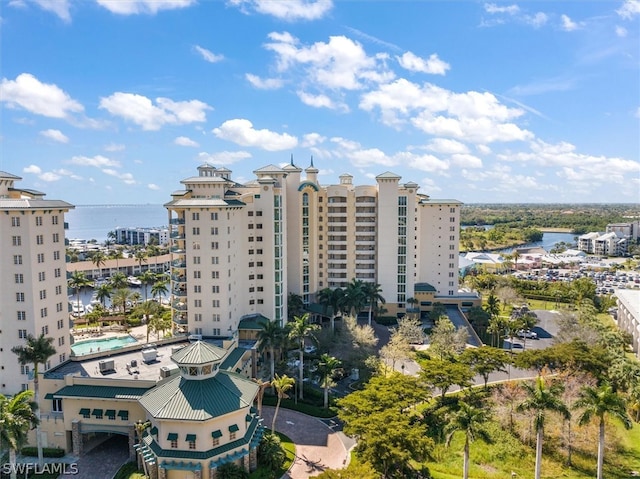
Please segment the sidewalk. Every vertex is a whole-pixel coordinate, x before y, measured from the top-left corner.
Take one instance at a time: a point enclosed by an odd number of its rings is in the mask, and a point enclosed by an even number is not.
[[[323,420],[292,410],[279,408],[276,424],[276,430],[286,435],[296,444],[296,458],[291,468],[283,477],[291,479],[305,479],[320,474],[326,469],[339,469],[347,466],[348,460],[348,450],[355,444],[353,440],[344,435],[339,424],[331,420]],[[262,413],[265,427],[270,428],[275,408],[264,406]]]

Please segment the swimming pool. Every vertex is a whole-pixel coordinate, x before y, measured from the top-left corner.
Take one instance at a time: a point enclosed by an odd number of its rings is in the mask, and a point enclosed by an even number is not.
[[[130,335],[126,336],[116,337],[102,339],[90,340],[78,342],[72,345],[71,348],[73,352],[76,356],[80,356],[97,352],[108,351],[118,349],[138,342],[135,338]]]

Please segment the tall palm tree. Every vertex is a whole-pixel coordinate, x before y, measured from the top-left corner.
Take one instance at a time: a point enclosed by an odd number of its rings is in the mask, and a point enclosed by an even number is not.
[[[110,285],[115,289],[119,289],[126,288],[128,283],[127,284],[127,279],[125,275],[119,271],[117,272],[111,276],[110,281]]]
[[[570,416],[569,410],[560,397],[564,387],[560,382],[553,382],[548,387],[543,376],[538,376],[534,382],[526,382],[521,384],[527,394],[527,398],[517,406],[517,411],[533,411],[535,415],[534,420],[534,425],[536,429],[536,450],[535,479],[540,479],[541,472],[542,450],[544,430],[544,424],[547,411],[554,411],[559,413],[567,420]]]
[[[332,379],[333,374],[340,365],[342,363],[338,359],[325,353],[320,358],[318,366],[318,371],[320,372],[322,379],[321,385],[324,390],[324,408],[327,409],[329,404],[328,395],[329,388],[335,384]]]
[[[605,418],[607,415],[620,420],[626,429],[631,429],[632,423],[626,409],[626,403],[622,396],[615,392],[610,384],[604,384],[599,387],[586,386],[580,391],[578,400],[573,405],[574,408],[582,409],[578,422],[581,425],[587,424],[594,418],[598,419],[599,425],[599,437],[597,459],[597,479],[603,479],[603,465],[605,441]]]
[[[84,272],[78,271],[74,271],[68,281],[69,287],[75,290],[77,303],[78,312],[80,309],[80,292],[82,288],[87,286],[93,283],[86,276]]]
[[[258,331],[257,337],[259,345],[259,350],[263,352],[268,349],[270,357],[270,379],[273,380],[275,376],[275,350],[281,346],[284,334],[284,330],[276,322],[268,321],[261,325],[262,329]]]
[[[11,466],[11,471],[10,475],[11,479],[16,479],[17,475],[16,464],[16,457],[17,453],[27,442],[28,431],[39,424],[39,420],[36,413],[38,407],[37,402],[33,401],[33,391],[27,390],[21,392],[10,398],[0,394],[0,443],[9,445],[9,462]]]
[[[39,404],[39,364],[45,365],[51,356],[57,353],[53,344],[53,339],[42,334],[37,338],[29,334],[26,339],[26,343],[23,345],[12,347],[11,351],[16,354],[21,365],[33,364],[34,397],[36,404]],[[42,469],[43,461],[43,454],[40,430],[40,412],[38,408],[36,411],[37,424],[36,437],[38,456],[38,465]]]
[[[101,269],[101,266],[104,266],[107,258],[104,252],[100,250],[94,252],[91,258],[92,263],[97,267],[95,268]]]
[[[114,291],[111,302],[117,308],[121,309],[123,316],[126,316],[126,312],[127,302],[129,302],[131,298],[131,292],[126,288],[119,288]]]
[[[348,313],[355,317],[367,301],[364,290],[364,281],[354,278],[347,285],[345,292],[345,299],[344,306],[348,308]]]
[[[151,291],[152,297],[156,297],[161,304],[161,297],[169,292],[168,285],[168,281],[164,280],[160,280],[155,282],[152,286]]]
[[[330,317],[331,327],[332,332],[335,327],[335,318],[339,316],[342,305],[343,306],[345,298],[345,293],[343,289],[339,288],[332,289],[327,287],[318,292],[318,301],[323,305],[325,314],[331,309],[331,315]]]
[[[142,249],[137,249],[134,254],[134,258],[138,263],[140,272],[142,272],[142,262],[146,263],[147,262],[147,258],[148,256],[146,251]]]
[[[488,414],[486,410],[481,407],[477,407],[464,401],[459,401],[457,411],[448,417],[448,422],[444,429],[447,436],[446,443],[448,447],[455,433],[459,431],[465,433],[465,441],[463,455],[463,479],[468,479],[469,471],[470,443],[474,441],[478,438],[490,443],[491,440],[484,426],[488,418]]]
[[[295,383],[295,379],[287,376],[287,375],[280,376],[276,375],[274,379],[271,383],[275,388],[277,393],[277,402],[276,407],[272,421],[272,431],[275,431],[276,420],[280,405],[283,398],[287,398],[287,392],[293,387]]]
[[[142,284],[144,291],[145,303],[148,299],[148,285],[152,285],[157,279],[157,274],[149,269],[141,274],[138,278],[139,278]]]
[[[271,382],[267,381],[263,381],[262,379],[258,378],[253,378],[253,381],[257,383],[259,387],[257,396],[256,397],[257,408],[258,416],[262,417],[262,409],[264,393],[266,389],[272,387]]]
[[[491,317],[497,317],[500,313],[500,300],[493,292],[488,295],[487,301],[483,308],[486,312],[490,314]]]
[[[136,307],[136,311],[140,314],[142,314],[146,324],[146,341],[148,344],[150,334],[153,330],[157,335],[161,329],[162,321],[161,313],[163,308],[159,303],[146,301]]]
[[[123,247],[121,246],[117,246],[111,253],[111,259],[115,259],[116,261],[116,268],[117,272],[121,272],[119,270],[119,260],[124,258],[123,251]]]
[[[368,324],[371,326],[373,311],[375,307],[376,311],[379,303],[385,304],[386,302],[385,298],[381,294],[382,290],[380,284],[371,282],[365,282],[363,286],[363,291],[367,302],[369,306]]]
[[[99,284],[95,291],[96,297],[101,303],[106,310],[106,300],[111,298],[112,290],[113,292],[113,288],[109,283]]]
[[[306,338],[315,338],[313,333],[320,327],[316,324],[311,324],[309,321],[309,314],[306,313],[299,317],[295,316],[293,321],[288,323],[289,333],[288,335],[291,340],[298,342],[299,350],[299,398],[303,400],[303,367],[305,342]]]

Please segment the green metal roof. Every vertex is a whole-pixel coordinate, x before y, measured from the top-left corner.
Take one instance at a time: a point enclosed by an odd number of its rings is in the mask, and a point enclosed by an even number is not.
[[[44,399],[49,400],[53,400],[54,398],[52,393],[47,393],[44,398]]]
[[[169,433],[167,437],[167,440],[173,441],[178,439],[178,434],[176,433]]]
[[[185,439],[187,442],[191,442],[196,441],[196,434],[187,434],[185,438]]]
[[[209,363],[214,362],[219,362],[226,356],[226,350],[203,341],[197,341],[174,353],[170,358],[179,365],[192,365]]]
[[[105,416],[110,417],[111,417],[115,418],[116,414],[116,411],[113,409],[107,409],[105,412]]]
[[[128,418],[129,412],[125,410],[119,410],[118,412],[118,416],[124,419]]]
[[[124,387],[112,386],[83,385],[66,386],[53,394],[54,398],[75,397],[109,399],[139,399],[149,388]]]
[[[436,288],[430,284],[428,283],[415,283],[414,286],[414,292],[437,292]]]
[[[155,418],[161,419],[190,420],[200,421],[218,417],[251,406],[258,392],[259,386],[254,382],[234,373],[221,370],[211,378],[198,380],[188,379],[178,376],[158,385],[140,398],[139,403]]]
[[[231,432],[235,432],[239,431],[239,428],[237,424],[233,424],[229,426],[229,431]]]
[[[214,432],[213,430],[211,434],[213,438],[218,438],[222,437],[222,432],[219,430],[215,430]]]
[[[88,408],[81,408],[79,412],[79,414],[84,416],[86,415],[90,415],[90,409]]]
[[[103,409],[99,408],[95,408],[94,410],[93,408],[92,414],[96,416],[102,416],[103,414]]]
[[[269,319],[261,314],[252,314],[243,317],[239,322],[238,329],[243,330],[262,330],[262,325],[269,322]]]
[[[235,348],[225,359],[219,368],[226,370],[234,370],[236,365],[246,351],[246,349],[239,348]]]

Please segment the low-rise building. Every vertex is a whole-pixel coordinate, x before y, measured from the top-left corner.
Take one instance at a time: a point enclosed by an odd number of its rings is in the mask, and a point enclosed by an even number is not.
[[[640,291],[624,289],[618,289],[615,294],[617,301],[617,309],[616,318],[618,326],[620,329],[630,334],[632,338],[632,349],[640,360]]]

